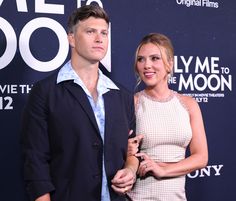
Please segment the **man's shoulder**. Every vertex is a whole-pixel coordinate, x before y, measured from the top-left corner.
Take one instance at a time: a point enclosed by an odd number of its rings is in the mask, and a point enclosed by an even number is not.
[[[48,85],[46,86],[50,85],[55,84],[57,83],[57,79],[58,73],[59,70],[57,70],[51,73],[51,74],[40,80],[35,83],[34,85]]]
[[[112,80],[119,89],[120,93],[123,93],[129,95],[133,95],[133,94],[129,89],[119,82]]]
[[[58,70],[55,71],[51,73],[51,74],[40,80],[35,82],[33,85],[33,88],[31,90],[31,94],[39,93],[46,94],[50,93],[50,91],[54,91],[57,85],[57,80]]]

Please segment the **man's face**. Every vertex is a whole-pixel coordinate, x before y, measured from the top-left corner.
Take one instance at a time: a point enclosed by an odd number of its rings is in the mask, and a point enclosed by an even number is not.
[[[95,63],[103,59],[107,51],[108,45],[108,25],[104,19],[98,18],[90,17],[87,19],[79,22],[73,34],[69,34],[68,36],[69,42],[72,48],[73,53],[75,53],[71,55],[79,58],[77,59],[82,59],[86,61],[91,63]]]

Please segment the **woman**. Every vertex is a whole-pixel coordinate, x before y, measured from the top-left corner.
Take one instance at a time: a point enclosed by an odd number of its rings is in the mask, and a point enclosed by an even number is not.
[[[129,140],[129,150],[134,154],[141,159],[138,172],[139,176],[131,192],[127,193],[131,200],[136,201],[154,200],[159,201],[181,201],[186,200],[185,189],[185,175],[197,169],[203,168],[207,164],[208,156],[207,143],[203,121],[200,109],[197,103],[193,98],[182,95],[170,89],[168,85],[168,80],[172,74],[173,70],[174,52],[170,39],[164,35],[157,33],[152,33],[143,38],[137,49],[135,59],[135,69],[140,81],[144,82],[146,87],[143,91],[139,92],[135,95],[137,133],[143,134],[143,138],[139,146],[140,152],[136,154],[136,147],[135,142],[139,142],[141,138],[137,137]],[[190,151],[190,156],[185,157],[186,149],[189,145]]]

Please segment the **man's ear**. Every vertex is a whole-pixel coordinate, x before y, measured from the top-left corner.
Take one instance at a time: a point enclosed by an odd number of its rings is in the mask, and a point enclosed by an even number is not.
[[[68,33],[67,37],[68,39],[69,44],[71,48],[74,48],[75,46],[74,34],[72,33]]]

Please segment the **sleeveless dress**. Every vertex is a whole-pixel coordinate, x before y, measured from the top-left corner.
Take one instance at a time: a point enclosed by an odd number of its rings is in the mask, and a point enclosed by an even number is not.
[[[158,162],[177,162],[185,158],[186,149],[192,137],[192,130],[191,130],[189,113],[187,109],[181,101],[180,96],[177,92],[171,91],[171,94],[168,99],[160,101],[149,96],[143,91],[137,93],[138,101],[136,105],[136,133],[145,135],[141,145],[140,151],[146,153],[154,160]],[[152,176],[148,176],[142,179],[138,178],[132,190],[128,195],[132,201],[187,201],[185,193],[185,176],[174,177],[172,178],[157,179]]]

